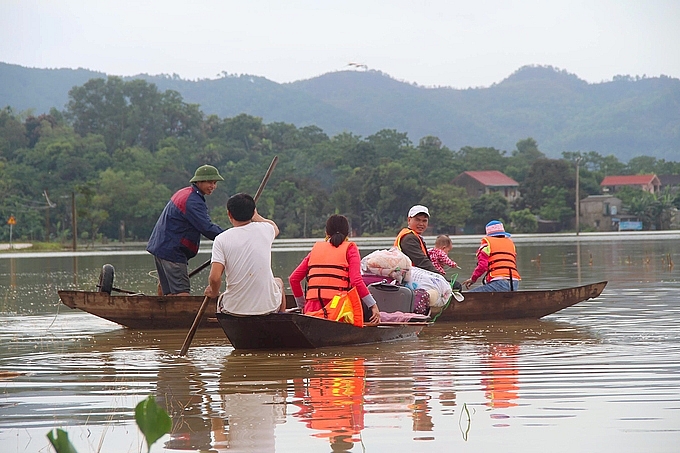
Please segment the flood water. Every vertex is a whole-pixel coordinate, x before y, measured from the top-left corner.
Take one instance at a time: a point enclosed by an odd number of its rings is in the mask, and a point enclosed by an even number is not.
[[[668,235],[585,236],[563,240],[516,237],[524,289],[551,289],[608,280],[603,295],[539,320],[431,325],[416,339],[376,345],[316,350],[244,353],[233,350],[220,329],[199,330],[186,357],[177,356],[187,331],[132,331],[59,304],[57,289],[94,289],[103,263],[115,265],[115,287],[152,294],[156,289],[152,258],[147,254],[0,255],[0,452],[49,452],[46,434],[51,428],[65,428],[79,453],[147,451],[134,420],[134,406],[152,394],[172,416],[173,430],[154,445],[151,452],[201,451],[220,452],[440,452],[445,451],[496,452],[680,452],[680,232]],[[475,240],[457,238],[451,255],[463,268],[459,279],[467,279],[474,266]],[[304,248],[274,252],[274,274],[286,276],[305,254]],[[196,295],[202,293],[208,272],[192,278]],[[192,268],[210,257],[203,253],[192,262]]]

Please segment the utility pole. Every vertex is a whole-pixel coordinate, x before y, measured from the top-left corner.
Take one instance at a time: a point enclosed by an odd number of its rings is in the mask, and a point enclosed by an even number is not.
[[[576,182],[575,186],[576,195],[575,193],[576,201],[575,199],[576,213],[576,234],[578,237],[580,230],[580,197],[579,190],[580,192],[579,183],[580,162],[582,158],[580,156],[576,158]]]
[[[51,207],[51,203],[49,199],[47,189],[45,189],[43,193],[45,197],[48,204],[48,205],[45,209],[45,242],[49,242],[50,240],[50,215],[49,210]]]
[[[75,197],[75,193],[73,190],[71,199],[72,203],[72,219],[73,239],[72,246],[74,251],[78,250],[77,249],[77,227],[76,210]]]

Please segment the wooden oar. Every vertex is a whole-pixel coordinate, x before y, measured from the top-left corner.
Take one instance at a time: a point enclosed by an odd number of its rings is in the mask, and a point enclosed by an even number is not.
[[[133,294],[138,295],[141,293],[122,289],[114,287],[112,287],[112,291],[114,291],[126,294]]]
[[[254,197],[254,201],[257,202],[272,172],[278,161],[278,156],[274,156],[274,157]],[[195,269],[188,274],[190,278],[197,274],[210,265],[211,261],[208,260]]]
[[[181,349],[180,356],[184,356],[187,352],[202,318],[206,310],[210,297],[205,296],[200,308]],[[278,156],[274,156],[272,161],[254,197],[255,203],[258,200],[271,175],[272,172],[278,161]],[[198,272],[210,264],[210,260],[209,260],[190,274],[190,276]]]
[[[207,308],[208,303],[211,299],[207,296],[205,296],[194,321],[180,351],[180,356],[185,356],[191,343],[204,314]],[[211,300],[216,300],[215,298]]]

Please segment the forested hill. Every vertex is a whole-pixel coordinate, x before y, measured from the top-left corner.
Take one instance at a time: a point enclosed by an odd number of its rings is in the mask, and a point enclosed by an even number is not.
[[[572,74],[547,67],[524,67],[491,87],[461,90],[449,88],[428,88],[398,81],[380,72],[341,71],[287,84],[279,84],[257,76],[225,76],[219,79],[190,81],[171,76],[137,76],[157,85],[160,90],[177,90],[187,102],[199,104],[204,113],[230,118],[241,113],[262,117],[265,122],[286,122],[298,126],[317,125],[331,136],[346,130],[366,137],[382,129],[393,129],[407,133],[414,142],[427,135],[439,137],[451,150],[467,146],[512,150],[518,139],[532,136],[548,156],[557,157],[564,151],[595,151],[603,155],[612,154],[624,161],[639,155],[676,160],[680,152],[680,80],[667,77],[653,78],[616,77],[614,81],[590,85]],[[67,101],[69,88],[105,74],[81,69],[33,69],[0,63],[0,108],[8,105],[18,111],[33,108],[35,113],[47,112],[52,106],[62,111]]]

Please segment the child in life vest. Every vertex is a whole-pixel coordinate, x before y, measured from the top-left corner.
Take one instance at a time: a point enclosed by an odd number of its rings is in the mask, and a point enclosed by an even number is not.
[[[440,235],[436,238],[435,247],[428,250],[428,254],[434,266],[441,274],[445,275],[446,273],[444,266],[447,266],[453,268],[459,268],[456,262],[452,261],[447,254],[452,250],[452,242],[448,235]]]

